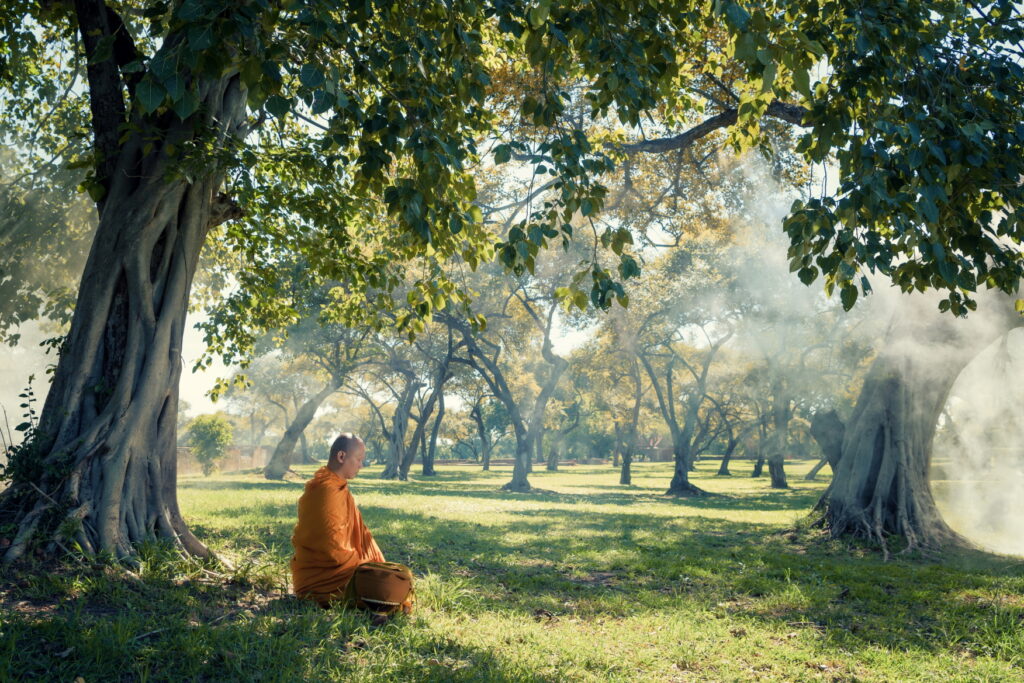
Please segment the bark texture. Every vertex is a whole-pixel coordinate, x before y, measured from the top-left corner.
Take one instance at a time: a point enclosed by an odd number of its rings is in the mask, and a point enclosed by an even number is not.
[[[84,270],[75,312],[39,422],[12,485],[0,496],[0,522],[16,522],[19,531],[2,558],[8,564],[22,555],[37,534],[50,541],[45,548],[53,551],[75,541],[86,553],[106,552],[122,557],[132,555],[134,544],[160,537],[195,555],[209,555],[208,550],[193,536],[180,515],[176,497],[176,433],[177,393],[182,364],[181,347],[191,285],[201,249],[211,226],[239,215],[237,208],[218,194],[223,180],[215,168],[190,182],[171,172],[175,161],[171,151],[195,137],[196,120],[171,124],[155,133],[147,120],[117,148],[116,160],[105,159],[104,167],[110,167],[95,240]],[[214,144],[219,147],[240,133],[244,123],[245,94],[234,75],[201,85],[203,125],[213,128]],[[93,91],[103,84],[89,82]]]

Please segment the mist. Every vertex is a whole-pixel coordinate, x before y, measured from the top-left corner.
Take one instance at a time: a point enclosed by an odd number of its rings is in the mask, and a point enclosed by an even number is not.
[[[933,494],[946,521],[954,530],[984,549],[1003,554],[1024,555],[1024,423],[1020,418],[1020,408],[1024,393],[1024,330],[1016,329],[989,347],[965,368],[954,385],[938,429],[930,475]]]

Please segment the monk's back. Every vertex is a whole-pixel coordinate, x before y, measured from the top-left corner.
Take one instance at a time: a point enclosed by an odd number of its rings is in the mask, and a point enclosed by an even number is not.
[[[292,541],[295,553],[291,561],[293,587],[296,594],[322,599],[343,591],[358,565],[364,562],[382,562],[385,558],[365,526],[349,489],[348,482],[324,466],[307,483],[303,494],[298,501],[298,522],[294,530]]]

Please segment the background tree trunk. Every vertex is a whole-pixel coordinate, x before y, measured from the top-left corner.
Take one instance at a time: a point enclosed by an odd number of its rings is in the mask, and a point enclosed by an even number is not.
[[[445,407],[444,394],[442,390],[439,396],[438,401],[438,412],[433,425],[429,442],[429,447],[423,461],[422,474],[425,476],[435,476],[436,472],[434,466],[437,442],[440,429],[445,413]]]
[[[301,464],[318,464],[319,461],[313,456],[310,450],[307,436],[306,435],[304,430],[299,437],[299,444],[301,460]]]
[[[739,441],[737,437],[730,435],[727,443],[727,447],[723,455],[719,469],[717,473],[718,476],[732,476],[729,467],[733,453],[734,453]]]
[[[627,450],[623,452],[621,462],[620,477],[619,481],[620,485],[631,485],[631,467],[633,455],[632,454],[632,450],[627,447]]]
[[[478,401],[472,408],[470,415],[477,427],[479,437],[481,441],[481,455],[482,467],[484,471],[488,471],[490,467],[491,443],[488,429],[487,429],[482,416],[482,410]]]
[[[532,488],[528,480],[528,469],[533,453],[530,442],[521,426],[514,425],[516,436],[516,452],[512,475],[512,479],[501,488],[505,491],[528,492]]]
[[[824,457],[806,476],[805,480],[814,480],[817,474],[826,462],[835,473],[842,453],[842,447],[845,431],[845,426],[835,410],[819,411],[812,418],[809,432],[822,449]]]
[[[763,468],[765,463],[765,459],[763,456],[759,456],[756,461],[753,469],[751,475],[752,478],[760,478],[763,474]]]
[[[771,433],[767,442],[768,446],[767,459],[771,484],[772,489],[789,489],[784,467],[784,460],[789,444],[789,423],[792,416],[792,402],[784,381],[776,378],[772,386]]]
[[[319,392],[300,407],[294,418],[285,431],[263,472],[266,479],[271,480],[282,480],[290,468],[296,444],[303,435],[305,430],[314,418],[317,411],[326,399],[338,389],[338,385],[332,381]]]

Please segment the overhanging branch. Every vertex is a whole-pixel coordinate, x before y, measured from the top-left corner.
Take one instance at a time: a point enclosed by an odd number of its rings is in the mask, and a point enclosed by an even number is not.
[[[731,107],[676,136],[647,140],[621,146],[621,150],[628,154],[639,153],[663,153],[686,148],[715,131],[735,124],[738,117],[737,109]],[[802,127],[802,122],[807,110],[802,106],[786,103],[776,100],[769,104],[766,115]]]

